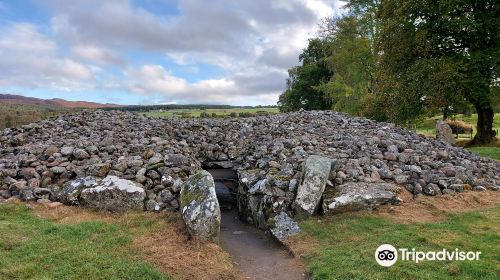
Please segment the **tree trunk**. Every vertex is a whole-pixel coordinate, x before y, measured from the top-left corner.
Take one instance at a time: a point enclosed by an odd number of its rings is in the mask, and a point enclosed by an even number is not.
[[[449,112],[448,107],[445,107],[443,110],[443,121],[446,121],[448,118],[448,114]]]
[[[474,138],[471,144],[475,145],[486,144],[490,143],[494,140],[495,134],[493,130],[493,124],[494,112],[490,104],[476,104],[475,107],[478,115],[477,128],[477,133]]]

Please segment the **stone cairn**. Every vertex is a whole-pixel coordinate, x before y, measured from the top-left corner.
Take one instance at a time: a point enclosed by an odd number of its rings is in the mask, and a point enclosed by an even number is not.
[[[0,202],[15,196],[21,200],[43,202],[58,201],[63,203],[113,211],[123,211],[129,209],[143,209],[149,211],[181,211],[191,233],[217,242],[220,211],[217,200],[213,201],[213,178],[207,173],[202,173],[202,165],[213,164],[233,169],[238,172],[237,208],[241,218],[259,228],[268,230],[281,240],[298,231],[297,224],[292,220],[318,213],[324,214],[376,208],[380,204],[401,202],[396,194],[404,189],[416,196],[449,194],[471,190],[498,190],[500,184],[499,161],[484,158],[439,140],[426,138],[393,125],[328,111],[308,111],[249,118],[203,119],[159,119],[122,111],[83,111],[11,129],[5,129],[0,135]],[[200,222],[198,215],[207,215],[202,220],[211,221],[209,226]]]

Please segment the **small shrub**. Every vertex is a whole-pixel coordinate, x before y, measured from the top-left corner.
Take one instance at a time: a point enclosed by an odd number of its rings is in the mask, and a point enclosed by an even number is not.
[[[256,114],[258,116],[269,116],[270,114],[269,112],[265,111],[257,111]]]
[[[201,112],[200,115],[201,118],[206,118],[210,117],[209,113],[205,112]]]
[[[250,112],[240,112],[239,115],[239,117],[244,117],[242,118],[251,117],[255,117],[255,114]]]
[[[237,117],[238,116],[236,112],[232,112],[228,115],[231,117]]]

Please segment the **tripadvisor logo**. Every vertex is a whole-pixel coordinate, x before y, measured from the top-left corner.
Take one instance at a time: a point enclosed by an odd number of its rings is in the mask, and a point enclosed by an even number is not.
[[[418,251],[413,248],[412,249],[402,248],[397,249],[393,246],[389,244],[383,244],[378,247],[375,252],[375,259],[378,264],[385,267],[389,267],[395,264],[398,259],[398,254],[401,261],[411,261],[417,263],[424,261],[463,261],[467,260],[472,261],[479,260],[481,253],[480,251],[467,251],[469,252],[461,251],[457,248],[452,251],[445,249],[438,251],[427,251],[429,252]]]

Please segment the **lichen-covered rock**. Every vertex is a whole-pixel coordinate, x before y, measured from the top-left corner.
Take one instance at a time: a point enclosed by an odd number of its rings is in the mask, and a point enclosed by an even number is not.
[[[283,242],[288,238],[299,233],[300,232],[300,228],[297,222],[290,218],[286,212],[281,212],[274,217],[270,219],[269,226],[271,235],[279,241]]]
[[[304,166],[304,175],[302,183],[298,186],[295,200],[293,203],[294,210],[300,215],[313,215],[317,210],[328,179],[331,167],[331,159],[315,155],[311,155],[307,159]]]
[[[455,140],[451,127],[445,122],[441,120],[438,120],[436,124],[436,139],[437,139],[449,144],[455,144]]]
[[[214,181],[212,175],[206,171],[201,171],[188,178],[181,188],[180,199],[180,206],[182,217],[191,236],[194,236],[217,243],[219,242],[221,215],[220,209],[216,194]]]
[[[399,187],[397,185],[390,183],[379,183],[351,182],[338,186],[336,186],[325,193],[323,197],[323,209],[325,213],[336,213],[352,211],[367,210],[371,210],[376,208],[380,205],[392,202],[396,202],[396,191]]]
[[[114,212],[119,212],[127,210],[143,210],[146,196],[145,192],[141,185],[135,182],[129,180],[121,179],[115,176],[107,176],[93,188],[86,188],[81,191],[79,200],[83,206],[95,209],[104,210],[108,210]]]
[[[83,189],[96,187],[98,183],[97,179],[89,176],[90,177],[86,177],[73,180],[66,183],[61,190],[58,195],[59,200],[63,203],[69,205],[80,205],[79,198],[80,194]]]

